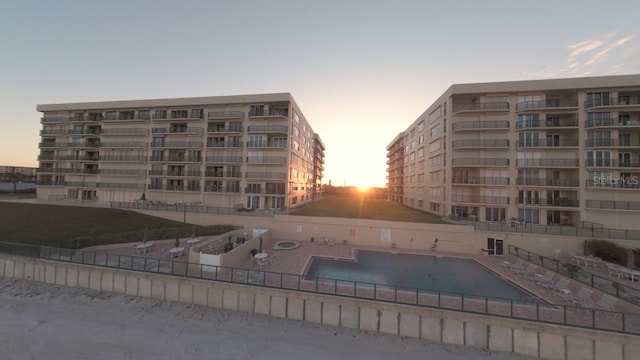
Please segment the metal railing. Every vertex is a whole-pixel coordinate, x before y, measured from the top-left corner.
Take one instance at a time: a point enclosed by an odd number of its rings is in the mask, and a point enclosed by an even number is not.
[[[509,254],[552,271],[586,285],[634,304],[640,306],[640,290],[634,288],[627,285],[584,270],[577,266],[570,263],[563,263],[559,260],[554,259],[540,255],[509,244],[508,249]]]
[[[242,284],[252,286],[337,296],[398,304],[440,309],[505,318],[630,334],[640,334],[640,315],[627,313],[617,313],[603,310],[587,309],[543,303],[536,298],[528,300],[517,300],[417,288],[404,287],[366,282],[351,281],[320,277],[310,278],[303,275],[292,274],[253,269],[205,265],[170,259],[158,259],[101,252],[75,250],[10,243],[0,243],[0,253],[63,262],[183,277],[203,280]]]
[[[503,232],[509,232],[528,233],[546,235],[568,236],[588,238],[599,238],[629,240],[640,240],[640,230],[610,229],[595,227],[581,227],[557,225],[547,225],[527,223],[523,226],[514,226],[510,223],[500,222],[488,222],[474,221],[462,219],[457,219],[457,222],[461,224],[472,225],[476,231]]]
[[[244,208],[224,207],[207,206],[203,205],[173,204],[168,204],[155,201],[138,201],[134,202],[110,202],[110,207],[113,208],[139,210],[166,211],[186,213],[216,214],[221,215],[237,215],[246,216],[273,217],[275,213],[280,213],[282,209],[254,209],[248,210]],[[224,192],[235,193],[240,193],[240,188],[226,187]]]

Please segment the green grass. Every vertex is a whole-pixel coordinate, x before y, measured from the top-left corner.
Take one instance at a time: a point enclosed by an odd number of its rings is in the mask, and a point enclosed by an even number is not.
[[[51,246],[58,246],[78,237],[123,233],[135,231],[142,231],[146,229],[192,227],[191,225],[123,210],[113,209],[31,204],[0,202],[0,241]]]
[[[436,216],[402,206],[390,203],[385,200],[363,197],[325,197],[323,199],[292,210],[289,215],[327,217],[350,218],[381,220],[426,223],[446,223]]]

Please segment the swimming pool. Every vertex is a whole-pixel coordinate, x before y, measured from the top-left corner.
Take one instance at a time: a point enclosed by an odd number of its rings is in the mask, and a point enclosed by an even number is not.
[[[306,279],[324,278],[395,286],[409,288],[414,288],[460,294],[528,301],[532,301],[532,294],[504,280],[492,271],[470,259],[423,255],[394,253],[360,250],[355,252],[356,261],[319,258],[313,258],[305,275]]]

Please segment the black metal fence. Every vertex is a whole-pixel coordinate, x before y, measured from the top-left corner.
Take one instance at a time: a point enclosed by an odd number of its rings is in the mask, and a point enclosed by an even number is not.
[[[431,290],[325,278],[309,278],[299,275],[274,272],[258,269],[236,268],[196,264],[168,259],[158,259],[115,254],[9,243],[0,243],[0,253],[58,261],[192,278],[206,280],[237,283],[256,286],[323,294],[442,309],[514,319],[631,334],[640,334],[640,315],[554,305],[538,301],[520,301],[495,297],[487,297]]]

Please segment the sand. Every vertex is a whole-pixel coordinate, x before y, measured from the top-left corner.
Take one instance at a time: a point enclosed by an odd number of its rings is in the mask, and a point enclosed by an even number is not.
[[[59,286],[22,280],[0,278],[0,356],[3,360],[16,359],[258,359],[427,359],[451,360],[456,359],[533,359],[526,356],[482,350],[393,336],[229,311],[224,311],[208,307]]]

